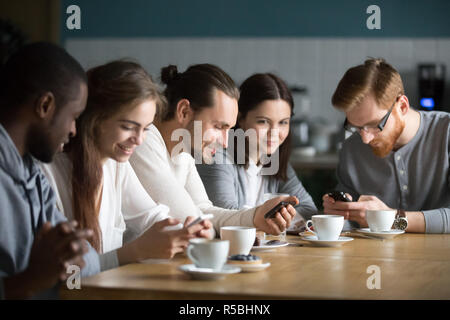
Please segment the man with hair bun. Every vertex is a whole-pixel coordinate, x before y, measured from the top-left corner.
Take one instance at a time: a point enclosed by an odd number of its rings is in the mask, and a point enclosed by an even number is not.
[[[450,195],[449,172],[450,128],[450,114],[443,112],[428,112],[413,110],[405,93],[400,74],[383,59],[367,59],[364,64],[350,68],[340,81],[332,98],[332,105],[346,114],[344,126],[347,131],[353,133],[343,144],[337,170],[338,185],[336,189],[345,192],[354,202],[336,201],[328,195],[323,196],[324,213],[342,215],[349,220],[352,227],[367,227],[365,210],[398,210],[393,228],[420,233],[450,233]]]
[[[281,200],[290,201],[294,206],[298,204],[298,200],[295,196],[272,199],[255,208],[239,210],[230,210],[214,206],[209,199],[204,186],[196,168],[196,161],[210,164],[217,148],[227,148],[229,129],[235,125],[237,119],[239,91],[231,77],[218,67],[210,64],[198,64],[189,67],[186,71],[179,73],[176,66],[172,65],[162,68],[161,79],[166,85],[164,93],[168,103],[166,113],[149,127],[146,139],[129,160],[141,183],[153,199],[168,206],[173,217],[184,220],[188,215],[198,216],[204,213],[213,213],[212,223],[217,234],[222,226],[236,225],[259,228],[265,232],[278,235],[288,227],[296,213],[295,209],[290,205],[280,210],[274,219],[265,219],[264,215]]]

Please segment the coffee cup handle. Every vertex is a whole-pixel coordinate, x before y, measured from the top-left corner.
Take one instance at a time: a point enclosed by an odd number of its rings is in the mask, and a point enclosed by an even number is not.
[[[311,230],[308,225],[310,222],[313,226],[313,224],[312,220],[308,220],[307,222],[306,220],[305,226],[307,230],[317,236],[317,233]]]
[[[191,245],[190,244],[187,248],[186,253],[189,258],[193,261],[195,265],[198,265],[198,259],[197,259],[192,251],[194,247]]]

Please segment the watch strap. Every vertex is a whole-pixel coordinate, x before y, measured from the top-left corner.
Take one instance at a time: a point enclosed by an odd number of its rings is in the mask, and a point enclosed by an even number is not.
[[[406,218],[406,211],[402,209],[398,209],[397,212],[396,218]]]

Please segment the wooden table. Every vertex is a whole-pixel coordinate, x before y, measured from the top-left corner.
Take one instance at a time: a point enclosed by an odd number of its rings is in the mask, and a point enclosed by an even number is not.
[[[264,271],[253,273],[243,273],[228,275],[225,279],[213,281],[192,280],[189,276],[176,269],[178,265],[192,263],[183,255],[179,255],[169,262],[162,264],[132,264],[107,271],[83,280],[81,290],[61,290],[61,298],[72,299],[450,299],[450,235],[437,235],[403,234],[392,240],[357,239],[338,248],[327,248],[315,247],[295,236],[288,236],[288,240],[292,245],[269,252],[254,253],[272,265]],[[367,268],[372,265],[379,266],[381,274],[381,289],[368,289],[367,282],[372,273],[367,273]]]

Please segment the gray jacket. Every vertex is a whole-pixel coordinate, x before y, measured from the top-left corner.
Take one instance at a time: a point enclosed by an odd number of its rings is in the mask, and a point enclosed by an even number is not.
[[[225,160],[210,164],[197,164],[197,169],[210,199],[215,206],[231,209],[240,209],[246,204],[246,189],[245,170],[244,166],[235,164],[228,153],[223,150],[218,150],[214,158]],[[311,197],[301,183],[292,167],[288,164],[287,173],[287,181],[283,181],[269,175],[263,176],[264,193],[284,193],[289,194],[298,198],[300,203],[295,208],[305,220],[310,219],[313,214],[317,214],[317,209]]]
[[[30,253],[36,234],[45,222],[50,221],[53,226],[67,219],[56,209],[54,193],[45,177],[31,156],[27,154],[22,158],[4,127],[0,123],[0,299],[4,298],[3,278],[22,272],[27,268]],[[86,264],[82,271],[82,277],[97,273],[100,269],[99,258],[95,250],[90,247],[89,251],[84,257]],[[55,287],[39,294],[36,298],[57,298],[57,285]]]

